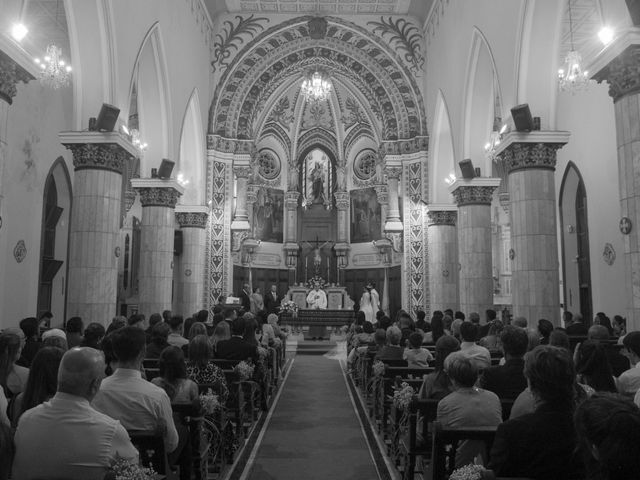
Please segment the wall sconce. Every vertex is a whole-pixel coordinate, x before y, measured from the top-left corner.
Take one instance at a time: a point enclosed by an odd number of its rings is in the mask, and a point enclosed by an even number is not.
[[[392,262],[392,256],[393,246],[391,241],[386,238],[378,240],[374,240],[372,243],[378,250],[380,257],[382,263],[386,266],[390,265]]]
[[[262,240],[251,238],[246,238],[243,242],[241,246],[242,254],[242,263],[250,265],[255,257],[256,250],[257,250]]]

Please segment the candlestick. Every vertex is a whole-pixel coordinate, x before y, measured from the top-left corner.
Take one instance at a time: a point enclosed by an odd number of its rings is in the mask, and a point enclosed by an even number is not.
[[[308,257],[305,257],[305,284],[308,280]]]

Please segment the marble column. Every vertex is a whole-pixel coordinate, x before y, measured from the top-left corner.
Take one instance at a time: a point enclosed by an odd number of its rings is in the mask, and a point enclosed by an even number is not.
[[[505,136],[496,153],[508,175],[508,180],[511,244],[509,255],[512,263],[512,305],[514,317],[524,316],[532,325],[542,318],[560,326],[559,268],[556,211],[555,177],[556,153],[569,139],[569,132],[536,131],[531,133],[513,132]]]
[[[387,232],[402,232],[404,228],[400,216],[398,196],[399,188],[399,181],[402,174],[402,170],[401,166],[389,166],[384,169],[387,177],[388,199],[388,204],[387,217],[385,222],[384,231]]]
[[[334,246],[334,250],[336,255],[337,275],[337,282],[340,286],[345,284],[344,272],[348,262],[348,255],[350,250],[349,241],[349,219],[350,193],[347,191],[336,191],[334,195],[336,202],[338,228],[337,241]]]
[[[178,183],[172,180],[146,179],[131,179],[131,185],[139,194],[142,207],[140,261],[139,286],[139,312],[148,316],[154,313],[160,313],[164,310],[172,308],[172,303],[174,256],[175,207],[178,199],[184,190]]]
[[[389,197],[387,185],[383,184],[374,186],[376,193],[377,199],[381,207],[381,219],[382,229],[384,230],[386,223]]]
[[[459,310],[458,269],[458,242],[456,226],[457,216],[457,207],[453,205],[443,205],[431,204],[428,208],[427,217],[429,253],[429,283],[430,305],[431,311],[438,310],[442,311],[448,308]]]
[[[591,70],[598,72],[594,77],[599,83],[605,80],[609,83],[609,93],[614,103],[619,182],[619,191],[621,212],[620,227],[624,241],[624,257],[622,261],[625,265],[626,309],[627,331],[640,330],[640,182],[640,119],[640,30],[636,28],[622,35],[612,44],[608,46],[596,60]]]
[[[67,293],[67,317],[80,316],[86,324],[96,322],[107,325],[116,314],[117,282],[117,263],[116,250],[120,225],[120,216],[122,197],[122,175],[127,163],[132,161],[137,152],[133,146],[118,133],[82,132],[61,132],[59,136],[61,143],[72,152],[74,168],[73,200],[70,224],[69,249],[69,279]]]
[[[286,258],[286,265],[289,272],[289,284],[292,285],[298,281],[297,276],[297,272],[299,253],[300,248],[297,242],[297,215],[298,201],[300,194],[297,190],[290,190],[285,193],[285,224],[286,228],[284,234],[284,243],[283,248]]]
[[[491,205],[493,193],[500,183],[500,179],[488,178],[475,178],[470,180],[460,179],[453,183],[449,188],[458,207],[458,220],[457,224],[459,273],[459,298],[460,308],[467,316],[472,312],[478,312],[482,317],[486,309],[493,307],[492,250],[491,225]]]
[[[208,217],[208,208],[204,206],[190,206],[178,205],[175,209],[175,219],[182,232],[183,250],[178,262],[179,268],[173,275],[177,283],[175,287],[176,295],[176,311],[185,317],[195,312],[205,308],[204,297],[205,264],[206,252],[206,229]]]
[[[234,167],[233,170],[236,176],[237,181],[236,192],[236,199],[235,214],[231,225],[231,229],[236,231],[241,230],[250,230],[250,224],[248,219],[247,202],[248,180],[251,174],[251,168],[247,166],[240,167]]]

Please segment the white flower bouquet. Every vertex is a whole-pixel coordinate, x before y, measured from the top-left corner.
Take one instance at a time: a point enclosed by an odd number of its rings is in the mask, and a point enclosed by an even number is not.
[[[209,388],[206,393],[200,394],[199,398],[202,409],[206,415],[213,415],[217,409],[221,407],[219,400],[218,395],[213,393],[213,391]]]
[[[410,404],[415,393],[414,389],[410,385],[405,382],[402,382],[401,387],[395,390],[394,393],[393,402],[395,407],[401,410],[407,410]]]
[[[453,471],[448,480],[481,480],[483,477],[483,472],[486,470],[480,465],[470,464],[459,468]]]
[[[254,366],[249,363],[245,361],[241,361],[235,366],[233,370],[238,377],[241,381],[248,380],[252,378],[254,370]]]
[[[111,466],[111,470],[115,475],[116,480],[154,480],[156,472],[151,468],[146,468],[125,459],[118,459],[115,464]]]

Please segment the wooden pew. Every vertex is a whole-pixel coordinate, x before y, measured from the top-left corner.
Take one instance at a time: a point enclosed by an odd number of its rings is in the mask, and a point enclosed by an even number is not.
[[[191,471],[191,478],[198,480],[207,480],[206,458],[202,459],[200,450],[201,442],[202,425],[204,418],[199,405],[189,404],[172,404],[172,408],[174,415],[179,416],[188,429],[190,448],[189,454],[180,465],[180,469],[187,468]]]
[[[436,418],[439,400],[433,399],[420,399],[416,394],[413,399],[409,407],[409,415],[407,429],[407,433],[400,437],[398,452],[398,463],[403,480],[413,480],[415,473],[417,456],[421,456],[426,459],[431,457],[431,437],[429,433],[429,429],[431,424]]]

